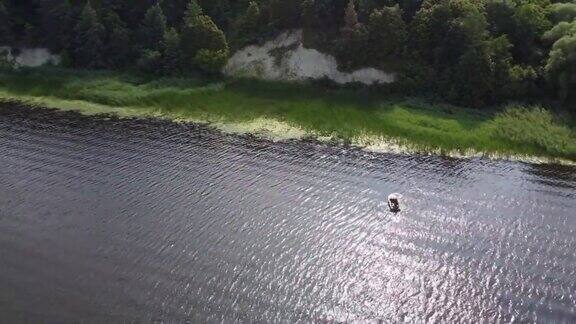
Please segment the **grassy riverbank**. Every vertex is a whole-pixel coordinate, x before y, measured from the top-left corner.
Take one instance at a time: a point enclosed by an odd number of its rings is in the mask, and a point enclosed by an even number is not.
[[[126,116],[137,115],[165,116],[170,118],[211,123],[220,128],[241,132],[255,132],[270,136],[287,137],[311,136],[341,139],[377,150],[395,150],[422,151],[444,154],[469,154],[481,152],[497,156],[535,156],[566,159],[576,161],[576,131],[573,122],[537,107],[508,106],[500,110],[483,111],[440,105],[433,105],[412,99],[388,98],[370,91],[345,89],[331,90],[317,86],[245,81],[226,82],[191,79],[166,79],[154,80],[133,75],[108,72],[93,72],[56,69],[38,69],[15,72],[0,72],[0,99],[13,99],[56,108],[80,110],[85,113],[115,113]]]

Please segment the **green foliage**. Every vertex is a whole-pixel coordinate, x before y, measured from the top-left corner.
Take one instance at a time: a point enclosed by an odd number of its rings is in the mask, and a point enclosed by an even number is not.
[[[102,56],[104,28],[100,22],[97,13],[91,5],[90,1],[88,1],[83,9],[78,22],[74,30],[75,35],[74,42],[74,46],[72,50],[74,64],[77,66],[81,66],[91,68],[100,68],[104,66],[104,59]]]
[[[508,73],[510,78],[509,82],[502,87],[503,92],[505,96],[504,98],[512,98],[523,99],[529,96],[533,96],[538,93],[536,83],[538,80],[538,74],[533,67],[529,66],[524,66],[516,65],[511,67]]]
[[[488,46],[485,44],[481,44],[469,48],[459,59],[458,63],[454,67],[447,70],[449,77],[442,86],[444,92],[447,93],[448,97],[452,102],[456,102],[476,107],[482,107],[493,95],[494,87],[494,72]]]
[[[151,74],[157,74],[163,69],[162,62],[162,53],[158,51],[148,49],[144,49],[141,54],[137,62],[137,67],[142,71]]]
[[[509,142],[522,145],[525,147],[530,147],[536,150],[544,150],[554,155],[573,155],[576,148],[575,133],[566,127],[562,127],[551,112],[539,106],[529,108],[516,106],[509,106],[504,112],[496,116],[494,120],[494,137],[504,139]]]
[[[487,2],[486,9],[490,32],[495,36],[499,36],[506,35],[513,46],[511,50],[513,54],[515,61],[520,64],[527,64],[535,66],[539,64],[543,57],[544,47],[541,41],[542,34],[552,26],[548,17],[548,1],[520,1],[512,2],[499,0]]]
[[[490,53],[490,58],[492,61],[493,83],[492,81],[493,95],[497,98],[511,97],[511,93],[508,92],[507,87],[511,81],[511,70],[513,62],[513,59],[510,51],[512,47],[506,36],[500,36],[487,42],[488,49]]]
[[[142,45],[145,49],[148,49],[154,51],[159,51],[164,36],[167,30],[166,18],[163,12],[160,0],[156,4],[148,9],[145,15],[142,23],[140,37]]]
[[[520,32],[528,37],[536,35],[536,39],[552,26],[546,15],[546,9],[542,7],[535,4],[529,3],[520,5],[515,11],[514,18],[517,27],[523,26],[523,30],[519,31]]]
[[[493,36],[498,37],[504,35],[510,35],[514,32],[515,24],[513,16],[514,16],[515,12],[514,8],[510,2],[500,0],[502,1],[489,1],[486,5],[486,12],[487,20],[489,25],[488,27],[490,32]]]
[[[270,0],[270,20],[273,26],[279,29],[284,29],[293,28],[299,25],[301,16],[302,9],[301,5],[303,0]]]
[[[553,46],[545,68],[548,78],[557,88],[559,92],[559,96],[561,100],[566,101],[570,99],[574,99],[576,86],[576,33],[565,36],[556,41]]]
[[[44,0],[40,2],[40,26],[42,30],[44,42],[43,42],[48,48],[57,53],[69,49],[72,36],[70,32],[74,27],[78,14],[78,8],[74,7],[69,0]]]
[[[246,12],[235,21],[235,25],[232,29],[233,31],[230,36],[232,48],[237,49],[256,42],[259,38],[261,34],[262,26],[261,22],[262,16],[260,9],[260,7],[256,1],[248,1]]]
[[[455,102],[476,106],[480,106],[493,97],[493,69],[490,50],[486,43],[487,33],[487,22],[479,7],[475,3],[464,0],[451,0],[449,1],[432,1],[426,2],[417,14],[413,24],[413,30],[416,34],[415,54],[422,60],[431,65],[439,79],[436,90],[443,96]]]
[[[242,23],[242,31],[247,34],[255,34],[258,29],[258,25],[260,17],[260,9],[256,1],[251,1],[245,14]]]
[[[175,28],[170,28],[165,34],[163,38],[162,45],[162,54],[161,71],[166,75],[177,75],[183,73],[183,55],[181,47],[181,41],[180,36]]]
[[[78,67],[122,69],[136,66],[157,74],[212,73],[219,70],[229,53],[228,43],[234,51],[246,45],[269,39],[285,29],[303,28],[303,46],[334,55],[343,71],[362,67],[374,67],[398,74],[398,87],[409,93],[430,92],[449,101],[477,106],[532,96],[570,101],[572,82],[571,38],[575,30],[576,5],[573,1],[527,0],[123,0],[92,0],[92,4],[85,0],[0,0],[0,43],[23,44],[48,47]]]
[[[187,6],[184,17],[186,23],[197,17],[203,14],[203,10],[198,3],[197,0],[190,0]]]
[[[527,3],[519,6],[515,9],[515,13],[513,17],[514,25],[514,30],[509,33],[514,47],[515,55],[520,63],[539,64],[543,57],[542,52],[542,47],[540,42],[543,34],[552,27],[545,8],[531,3]]]
[[[572,101],[576,102],[576,95],[573,90],[576,89],[576,4],[570,3],[558,3],[550,6],[551,15],[555,21],[559,21],[559,23],[551,29],[546,32],[543,37],[546,41],[553,44],[546,62],[545,69],[546,77],[556,90],[560,99],[565,102]],[[576,106],[572,103],[572,107]]]
[[[34,24],[29,23],[25,23],[24,25],[22,41],[24,43],[28,46],[38,46],[42,44],[41,37],[41,32],[38,26]]]
[[[476,46],[485,38],[487,23],[479,7],[469,1],[448,0],[450,1],[426,2],[417,14],[413,23],[413,32],[415,32],[415,54],[431,64],[439,71],[452,66],[471,47]]]
[[[576,34],[576,20],[570,23],[566,22],[561,22],[545,33],[543,37],[546,40],[553,43],[562,38],[563,37],[571,35]]]
[[[105,42],[105,58],[107,65],[115,68],[119,68],[128,65],[133,56],[133,49],[132,36],[131,32],[126,25],[121,19],[115,11],[108,11],[103,18],[103,22],[107,36]]]
[[[226,83],[209,83],[205,80],[165,78],[150,79],[113,72],[45,69],[0,73],[0,97],[18,99],[39,104],[85,111],[92,114],[105,112],[118,113],[126,116],[155,115],[161,114],[167,117],[195,119],[221,124],[229,122],[240,123],[261,119],[282,121],[312,134],[329,136],[369,144],[380,138],[394,138],[399,142],[424,151],[445,152],[466,152],[470,150],[506,154],[525,154],[567,158],[576,161],[576,131],[568,126],[565,121],[549,111],[539,107],[508,106],[499,112],[486,112],[445,105],[433,105],[417,99],[397,99],[371,91],[343,89],[329,91],[309,84],[301,85],[238,80]]]
[[[222,68],[226,63],[228,58],[228,53],[226,49],[218,50],[212,50],[203,48],[198,51],[194,59],[194,63],[203,71],[209,74],[218,74]]]
[[[400,58],[408,38],[408,34],[407,27],[402,18],[402,12],[398,5],[393,7],[385,7],[380,10],[375,9],[370,16],[368,25],[369,35],[369,42],[368,46],[370,61],[376,64]]]
[[[5,45],[12,44],[13,40],[12,27],[11,17],[5,4],[5,0],[0,0],[0,45]]]
[[[182,42],[183,54],[188,64],[197,64],[202,69],[211,72],[215,70],[215,62],[221,62],[221,68],[224,64],[222,57],[227,58],[229,50],[225,35],[214,23],[209,16],[201,15],[190,20],[183,29],[182,36]],[[217,56],[214,60],[209,62],[206,57],[207,53],[212,53]],[[201,50],[208,50],[202,52],[202,55],[198,55]]]
[[[560,22],[573,22],[576,18],[576,3],[554,3],[549,8],[551,20],[557,23]]]
[[[339,61],[345,70],[353,69],[367,64],[368,55],[367,51],[361,51],[358,49],[363,49],[368,42],[368,29],[364,25],[359,23],[358,16],[355,7],[354,1],[350,0],[344,12],[344,22],[345,24],[341,31],[342,36],[337,53]]]
[[[345,12],[344,21],[345,25],[344,30],[353,30],[357,27],[359,23],[358,16],[356,10],[355,5],[353,0],[350,0],[347,7],[346,8]]]
[[[0,71],[6,70],[10,70],[14,68],[14,62],[10,52],[8,49],[0,49]]]
[[[303,43],[305,47],[309,48],[314,46],[315,42],[315,37],[317,28],[318,20],[318,15],[316,11],[315,0],[304,0],[302,4],[302,17],[303,39]]]

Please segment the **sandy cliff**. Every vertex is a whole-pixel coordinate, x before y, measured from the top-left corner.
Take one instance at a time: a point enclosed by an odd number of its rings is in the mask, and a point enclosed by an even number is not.
[[[302,44],[302,30],[296,30],[283,33],[275,39],[267,42],[261,46],[251,45],[237,52],[232,56],[224,69],[226,75],[234,77],[253,77],[268,80],[276,80],[295,81],[311,79],[320,79],[327,78],[341,84],[356,82],[367,84],[388,83],[395,81],[395,74],[372,68],[366,68],[347,73],[339,70],[336,60],[333,56],[322,53],[314,49],[305,49]]]

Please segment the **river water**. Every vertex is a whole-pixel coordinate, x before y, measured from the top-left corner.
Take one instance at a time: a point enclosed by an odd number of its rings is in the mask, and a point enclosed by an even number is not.
[[[483,321],[576,322],[576,168],[514,162],[380,154],[308,141],[276,143],[247,136],[226,135],[202,126],[177,124],[156,120],[123,120],[99,117],[82,117],[74,113],[32,109],[0,104],[0,323],[146,323],[346,321],[475,322]],[[403,192],[405,207],[399,214],[388,213],[385,200],[389,192]]]

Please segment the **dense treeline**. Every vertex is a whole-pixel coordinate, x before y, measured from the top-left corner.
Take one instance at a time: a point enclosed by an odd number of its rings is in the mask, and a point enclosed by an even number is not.
[[[302,27],[305,46],[328,52],[336,56],[343,70],[371,66],[399,72],[399,86],[405,91],[435,93],[452,102],[477,106],[518,99],[549,97],[573,107],[576,97],[576,3],[572,1],[532,0],[197,0],[0,0],[0,44],[41,45],[63,54],[68,65],[89,68],[116,68],[136,67],[145,71],[164,74],[217,73],[234,50],[251,43],[262,41],[285,29]]]

